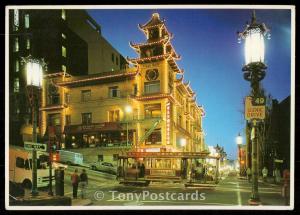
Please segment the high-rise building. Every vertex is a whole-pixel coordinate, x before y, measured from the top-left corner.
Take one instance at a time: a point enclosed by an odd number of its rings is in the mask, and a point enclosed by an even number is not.
[[[34,58],[39,59],[43,58],[47,64],[47,70],[43,73],[48,74],[62,72],[66,72],[74,76],[79,75],[86,75],[89,73],[97,73],[119,69],[127,66],[119,52],[110,45],[101,35],[101,28],[88,14],[85,10],[47,10],[25,9],[11,9],[9,12],[9,84],[10,118],[10,143],[19,145],[23,144],[22,138],[20,134],[23,126],[31,122],[30,111],[30,106],[28,103],[28,98],[25,81],[26,79],[25,66],[22,62],[22,57],[26,57],[30,55]],[[112,55],[116,56],[112,63]],[[101,51],[106,49],[106,52]]]

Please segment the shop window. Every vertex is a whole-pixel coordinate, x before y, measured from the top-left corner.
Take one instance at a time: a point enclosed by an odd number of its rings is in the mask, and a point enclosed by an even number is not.
[[[65,117],[66,125],[70,125],[71,123],[71,115],[66,115]]]
[[[151,81],[153,82],[148,82],[144,83],[144,93],[147,94],[157,93],[160,92],[160,81]]]
[[[146,144],[161,144],[161,129],[155,129],[149,136],[146,141]],[[148,130],[144,131],[147,132],[147,131]]]
[[[109,87],[109,97],[111,98],[120,97],[120,92],[118,88],[118,86],[113,86],[115,87]]]
[[[150,105],[144,105],[145,114],[145,118],[150,118],[161,117],[161,104],[152,104]]]
[[[25,14],[25,28],[29,28],[30,24],[29,14]]]
[[[24,159],[20,157],[17,157],[16,160],[16,167],[20,168],[24,168],[25,167],[24,163]]]
[[[91,90],[82,90],[81,93],[81,100],[82,102],[86,102],[91,100]]]
[[[82,113],[82,123],[83,125],[87,125],[92,123],[92,113]]]

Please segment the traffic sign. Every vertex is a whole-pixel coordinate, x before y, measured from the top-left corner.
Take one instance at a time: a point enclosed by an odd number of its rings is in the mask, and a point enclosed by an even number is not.
[[[30,151],[34,149],[37,151],[47,151],[47,146],[46,144],[36,143],[28,142],[24,142],[24,146],[25,150],[29,150]]]
[[[261,119],[265,119],[265,105],[252,105],[252,98],[251,96],[247,96],[245,102],[245,119],[248,120]],[[263,101],[261,100],[261,102],[265,102]],[[259,100],[258,102],[260,102]]]

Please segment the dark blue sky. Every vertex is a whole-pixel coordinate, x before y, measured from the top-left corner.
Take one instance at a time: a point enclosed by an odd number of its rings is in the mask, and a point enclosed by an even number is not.
[[[250,92],[250,84],[243,79],[241,68],[244,62],[244,53],[243,44],[238,44],[236,32],[244,30],[246,22],[251,18],[251,10],[241,9],[165,9],[155,10],[151,9],[100,10],[89,10],[89,14],[101,25],[103,35],[123,56],[136,57],[136,53],[129,47],[129,41],[138,42],[145,42],[145,36],[137,27],[139,23],[144,24],[150,19],[153,12],[158,12],[161,18],[165,18],[168,29],[174,34],[173,45],[177,52],[182,58],[177,64],[185,70],[184,78],[191,81],[191,85],[197,95],[198,104],[203,105],[207,114],[203,122],[206,135],[205,140],[208,145],[214,145],[219,144],[223,146],[231,159],[236,157],[237,149],[235,138],[239,132],[244,136],[243,98]],[[262,10],[256,9],[257,20],[264,22],[271,30],[271,40],[266,40],[266,50],[265,61],[268,67],[266,76],[262,83],[264,87],[272,96],[280,101],[290,95],[291,65],[291,15],[290,10]]]

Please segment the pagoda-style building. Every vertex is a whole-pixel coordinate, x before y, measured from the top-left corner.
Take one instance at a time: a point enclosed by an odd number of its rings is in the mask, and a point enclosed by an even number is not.
[[[161,20],[158,13],[154,13],[149,21],[143,25],[138,25],[139,29],[145,34],[147,41],[144,43],[136,43],[130,42],[130,46],[137,52],[138,58],[127,58],[129,62],[139,68],[140,75],[137,78],[137,94],[133,98],[139,102],[140,119],[146,120],[138,126],[138,136],[144,136],[150,130],[154,131],[145,139],[149,140],[140,139],[138,146],[145,151],[180,151],[184,150],[189,151],[199,151],[203,150],[203,141],[202,118],[204,114],[204,109],[196,104],[195,94],[191,88],[189,83],[183,83],[183,70],[179,68],[176,62],[180,57],[176,52],[171,42],[173,34],[169,32],[166,26],[165,20]],[[157,121],[153,121],[154,117],[158,117]],[[175,77],[182,76],[178,79]]]

